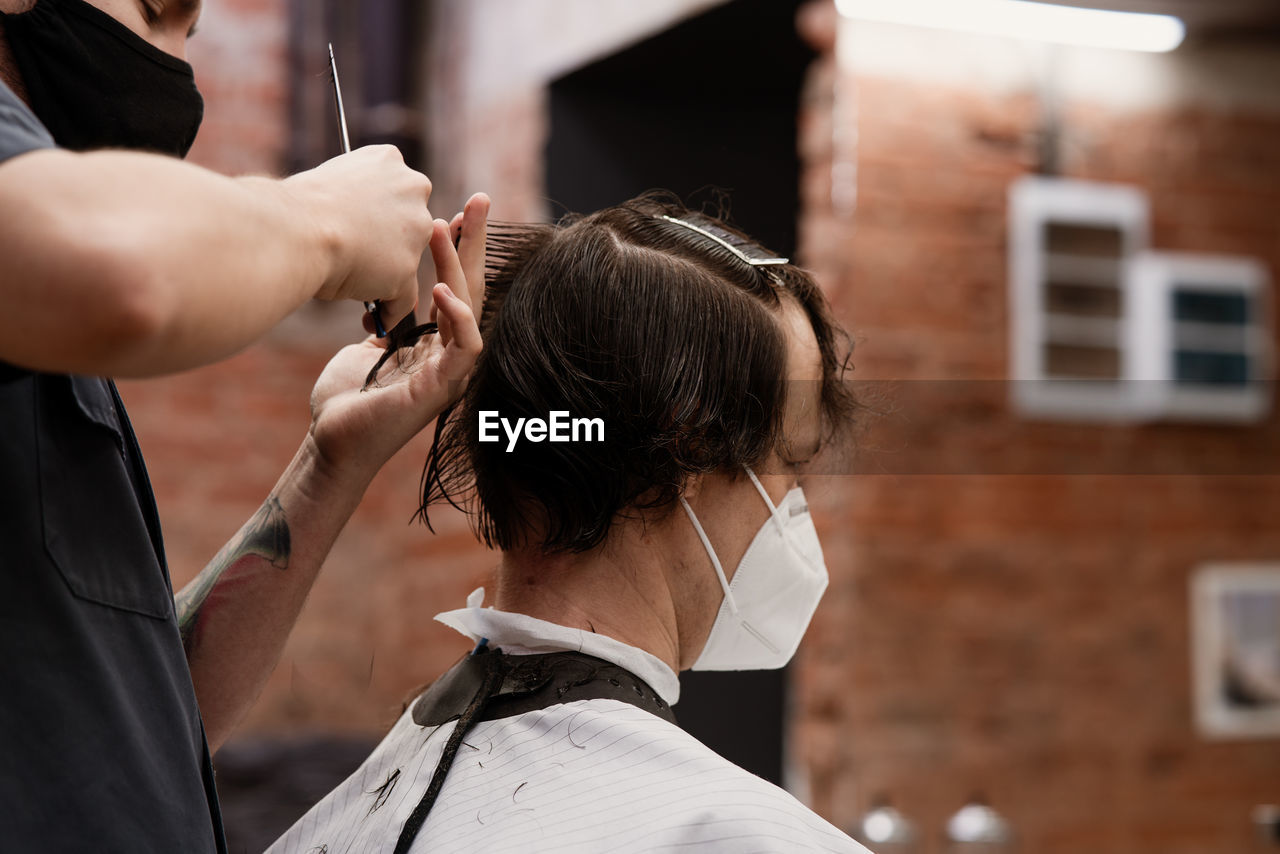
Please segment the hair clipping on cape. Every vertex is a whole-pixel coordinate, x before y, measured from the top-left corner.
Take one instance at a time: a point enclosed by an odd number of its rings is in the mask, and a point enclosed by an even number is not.
[[[660,215],[660,219],[666,220],[698,233],[716,242],[742,261],[752,266],[771,266],[788,264],[790,259],[779,257],[751,257],[723,237],[706,228],[695,225],[684,220],[666,215]]]

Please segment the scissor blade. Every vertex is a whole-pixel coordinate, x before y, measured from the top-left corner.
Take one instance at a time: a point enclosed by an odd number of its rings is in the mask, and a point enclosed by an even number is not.
[[[351,149],[347,124],[333,46],[331,41],[328,46],[331,76],[333,85],[339,129],[342,153],[349,153]],[[382,338],[388,334],[381,320],[379,302],[364,302],[366,310],[373,316],[374,325],[377,337]]]
[[[346,118],[332,42],[328,46],[331,74],[336,105],[340,136],[340,142],[343,153],[348,153],[351,149]]]

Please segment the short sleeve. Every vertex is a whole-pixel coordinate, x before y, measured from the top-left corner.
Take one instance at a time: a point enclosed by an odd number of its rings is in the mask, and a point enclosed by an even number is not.
[[[6,161],[13,157],[34,150],[55,147],[54,140],[47,130],[6,84],[0,81],[0,162]]]

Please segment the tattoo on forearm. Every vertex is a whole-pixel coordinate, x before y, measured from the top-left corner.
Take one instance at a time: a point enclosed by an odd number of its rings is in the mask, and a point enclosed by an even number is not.
[[[190,652],[202,610],[209,595],[226,573],[249,559],[262,559],[278,570],[288,569],[291,550],[290,530],[281,502],[273,494],[233,539],[226,544],[194,580],[176,596],[175,602],[179,628],[184,646]]]

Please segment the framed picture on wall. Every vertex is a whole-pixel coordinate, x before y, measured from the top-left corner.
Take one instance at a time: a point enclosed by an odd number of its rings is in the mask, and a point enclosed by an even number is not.
[[[1192,577],[1191,605],[1193,653],[1193,685],[1197,727],[1203,735],[1213,738],[1280,738],[1280,564],[1228,564],[1203,564]]]

